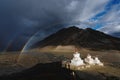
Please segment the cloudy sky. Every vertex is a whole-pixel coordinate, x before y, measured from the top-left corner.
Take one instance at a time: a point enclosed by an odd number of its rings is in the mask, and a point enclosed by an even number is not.
[[[120,37],[120,0],[0,0],[0,46],[0,50],[3,51],[1,50],[13,49],[24,48],[28,47],[32,44],[33,44],[38,40],[40,40],[52,33],[64,27],[66,27],[74,25],[79,26],[77,27],[82,28],[90,27],[92,28],[103,32],[114,36],[116,37]]]

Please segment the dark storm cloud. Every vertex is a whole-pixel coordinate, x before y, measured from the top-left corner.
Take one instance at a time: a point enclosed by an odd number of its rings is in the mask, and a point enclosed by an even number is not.
[[[98,23],[93,24],[95,23],[87,22],[87,20],[104,10],[105,5],[106,5],[109,0],[0,0],[0,36],[1,40],[0,41],[0,45],[1,49],[5,49],[13,47],[18,47],[18,46],[22,48],[25,44],[29,42],[29,38],[30,40],[34,34],[35,36],[35,38],[33,39],[42,39],[49,34],[50,34],[60,29],[69,25],[77,25],[81,28],[90,27],[93,25],[97,24]],[[34,42],[36,41],[32,41]],[[21,44],[22,42],[22,46]]]
[[[85,0],[51,0],[17,0],[0,0],[0,34],[1,32],[0,37],[2,38],[1,41],[1,45],[7,45],[4,47],[8,47],[12,42],[18,38],[16,37],[23,36],[23,37],[25,36],[21,34],[26,34],[26,32],[29,36],[28,37],[23,40],[25,40],[29,39],[33,34],[40,30],[41,31],[44,33],[48,32],[46,30],[50,31],[53,30],[54,32],[54,28],[50,25],[54,25],[54,26],[61,23],[66,22],[66,23],[72,20],[74,20],[73,18],[77,16],[72,16],[74,13],[74,15],[78,15],[82,9],[81,9],[78,11],[76,11],[76,7],[82,8],[84,7],[82,7],[85,2]],[[70,10],[68,5],[71,5],[69,6],[75,8],[71,10]],[[76,5],[78,1],[82,5]],[[74,11],[69,14],[67,14],[71,11]]]
[[[70,1],[66,0],[22,0],[18,1],[14,0],[1,0],[0,2],[2,5],[0,7],[1,12],[0,14],[2,18],[1,17],[1,22],[3,26],[8,28],[9,25],[9,28],[12,27],[15,29],[20,29],[18,28],[25,27],[23,28],[28,27],[26,28],[33,27],[35,25],[34,29],[36,27],[46,28],[48,27],[43,27],[43,25],[44,25],[48,26],[52,24],[61,23],[65,21],[65,22],[69,21],[68,22],[72,19],[76,17],[76,15],[80,14],[81,9],[83,5],[76,6],[79,8],[79,11],[75,11],[77,10],[77,8],[73,9],[71,13],[69,14],[68,14],[70,10],[69,11],[69,6],[68,6],[71,2],[72,1],[74,0],[69,0]],[[81,2],[79,3],[84,4],[85,1],[82,0],[78,1],[80,0],[75,0],[73,1]],[[70,5],[74,7],[74,4]],[[33,24],[32,26],[28,24]],[[74,17],[73,15],[74,13]],[[68,10],[67,8],[68,7]]]

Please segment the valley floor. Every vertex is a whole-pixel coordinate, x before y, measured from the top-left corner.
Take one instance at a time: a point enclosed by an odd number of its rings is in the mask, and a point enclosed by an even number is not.
[[[21,53],[19,52],[9,52],[2,54],[0,54],[0,75],[4,75],[13,73],[20,72],[25,69],[27,69],[34,66],[39,63],[45,63],[43,64],[55,62],[63,60],[65,60],[69,59],[69,60],[73,57],[72,55],[74,51],[69,52],[69,51],[62,52],[56,51],[45,51],[47,52],[43,51],[41,52],[38,50],[34,51],[30,51]],[[78,75],[81,80],[91,80],[94,78],[90,78],[89,77],[91,77],[91,76],[96,78],[96,80],[101,80],[98,78],[102,77],[103,80],[120,80],[120,51],[113,51],[115,50],[107,51],[92,51],[84,49],[83,49],[79,51],[81,53],[81,57],[84,58],[88,55],[86,54],[91,54],[93,56],[98,56],[101,61],[105,64],[105,67],[93,67],[85,70],[79,71],[75,71],[76,75]],[[89,78],[90,79],[86,79],[86,76]],[[111,79],[108,79],[109,78]]]

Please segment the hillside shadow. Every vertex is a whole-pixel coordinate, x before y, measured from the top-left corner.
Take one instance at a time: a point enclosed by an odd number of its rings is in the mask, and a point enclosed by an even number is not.
[[[61,67],[61,62],[55,62],[51,63],[42,64],[44,63],[37,64],[36,66],[35,66],[31,68],[18,73],[14,73],[10,75],[5,75],[1,77],[0,76],[0,80],[73,80],[71,74],[70,75],[71,71],[66,69],[65,69]]]

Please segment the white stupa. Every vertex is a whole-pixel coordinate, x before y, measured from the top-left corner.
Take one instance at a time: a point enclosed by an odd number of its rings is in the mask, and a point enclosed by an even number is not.
[[[72,60],[68,61],[62,61],[62,66],[64,67],[65,66],[67,68],[80,70],[81,69],[90,68],[92,66],[96,66],[96,65],[100,66],[104,66],[104,64],[97,58],[99,57],[94,57],[94,59],[92,58],[90,54],[88,54],[86,58],[85,57],[84,61],[81,59],[80,54],[80,52],[79,54],[76,50],[75,53],[74,52]],[[84,64],[84,62],[85,62],[85,63]]]
[[[95,64],[94,60],[89,53],[87,56],[88,57],[84,59],[85,63],[86,63],[90,65],[94,65]]]
[[[76,52],[75,53],[74,55],[73,53],[73,59],[71,61],[70,65],[77,66],[84,65],[84,63],[82,59],[80,57],[80,53]]]
[[[96,65],[103,66],[103,63],[97,58],[99,57],[95,57],[94,62]]]

